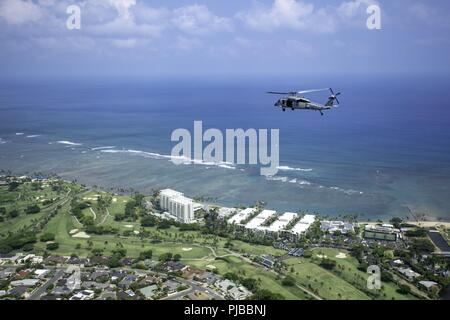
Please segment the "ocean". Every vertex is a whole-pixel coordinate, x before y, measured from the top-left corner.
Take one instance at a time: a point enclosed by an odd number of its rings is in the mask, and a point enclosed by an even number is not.
[[[147,192],[155,188],[172,188],[183,192],[190,197],[203,197],[225,206],[250,205],[262,200],[266,207],[280,212],[306,210],[332,216],[356,214],[365,219],[387,218],[393,216],[426,215],[430,217],[450,219],[450,122],[449,79],[444,77],[358,76],[300,76],[210,77],[179,78],[63,79],[3,80],[0,84],[0,169],[21,173],[56,173],[66,179],[106,188],[124,188]],[[280,169],[274,177],[261,176],[258,167],[249,165],[197,164],[175,165],[168,159],[174,144],[170,139],[173,130],[179,128],[193,130],[194,120],[202,120],[204,128],[233,129],[280,129]],[[327,112],[324,116],[312,111],[281,111],[272,105],[280,97],[268,95],[266,91],[299,90],[329,86],[342,93],[339,108]],[[327,94],[319,93],[308,96],[321,102],[327,101]]]

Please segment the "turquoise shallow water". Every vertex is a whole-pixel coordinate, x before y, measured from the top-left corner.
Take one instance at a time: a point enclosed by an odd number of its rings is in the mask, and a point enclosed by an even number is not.
[[[92,185],[132,188],[148,192],[153,188],[173,187],[191,196],[208,196],[225,205],[251,204],[259,200],[265,201],[268,207],[283,211],[305,209],[331,215],[354,213],[370,218],[413,213],[450,218],[450,129],[450,110],[446,91],[449,81],[443,78],[423,79],[369,79],[348,77],[343,79],[312,79],[299,81],[295,79],[221,79],[107,80],[93,79],[86,81],[3,82],[0,88],[0,168],[20,172],[56,172],[64,177]],[[193,120],[202,120],[205,128],[276,128],[280,129],[280,171],[270,179],[261,176],[256,166],[245,166],[183,165],[175,166],[167,158],[174,144],[170,140],[171,132],[177,128],[193,129]],[[324,87],[323,83],[334,85],[343,92],[342,106],[323,117],[313,112],[281,112],[272,106],[276,97],[266,95],[264,91]],[[316,95],[315,99],[326,100],[326,96]]]

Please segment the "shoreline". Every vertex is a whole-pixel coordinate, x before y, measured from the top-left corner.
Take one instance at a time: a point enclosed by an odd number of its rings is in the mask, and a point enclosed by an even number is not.
[[[402,222],[423,227],[430,227],[443,226],[450,229],[450,217],[445,217],[439,218],[435,215],[421,215],[422,220],[410,220],[403,215],[399,214],[398,215],[386,216],[374,216],[370,217],[370,220],[360,220],[356,217],[355,222],[361,224],[376,224],[381,222],[388,223],[390,218],[397,217],[404,219],[406,219]],[[59,174],[53,172],[45,173],[39,173],[52,178],[59,179],[68,183],[74,183],[85,186],[87,189],[96,190],[113,193],[119,195],[131,195],[137,192],[144,194],[147,192],[131,187],[114,187],[112,188],[105,186],[94,184],[88,184],[84,183],[77,178],[73,179],[64,178]],[[345,220],[341,213],[332,214],[322,213],[315,211],[311,211],[311,213],[322,217],[328,216],[330,220]],[[30,172],[22,173],[13,172],[12,170],[8,170],[0,169],[0,174],[8,175],[8,174],[16,177],[25,176],[30,176]],[[210,206],[239,208],[241,204],[230,205],[206,201],[204,202]],[[275,208],[267,208],[272,210],[276,210],[279,215],[286,211]],[[242,204],[249,208],[255,205],[253,204]],[[366,214],[362,214],[361,219],[367,219]],[[171,188],[173,187],[169,186],[167,187]],[[297,210],[301,211],[302,209]]]
[[[414,225],[418,227],[430,228],[435,227],[441,227],[449,228],[450,230],[450,221],[442,221],[430,220],[410,221],[406,220],[402,222],[413,225]],[[373,225],[380,223],[377,221],[358,221],[358,223],[362,224],[366,224]],[[387,221],[381,221],[384,222],[389,222]]]

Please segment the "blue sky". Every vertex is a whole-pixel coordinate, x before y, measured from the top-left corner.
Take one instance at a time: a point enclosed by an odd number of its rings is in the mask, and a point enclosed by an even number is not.
[[[376,1],[372,0],[233,0],[161,1],[139,0],[0,0],[0,68],[4,76],[45,75],[138,75],[142,76],[163,75],[203,75],[220,74],[241,75],[286,73],[291,74],[448,74],[450,70],[450,1],[444,0],[419,1],[415,0]],[[67,15],[66,8],[73,3],[81,7],[82,30],[67,30],[66,25]],[[382,30],[367,30],[367,6],[377,4],[381,7]]]

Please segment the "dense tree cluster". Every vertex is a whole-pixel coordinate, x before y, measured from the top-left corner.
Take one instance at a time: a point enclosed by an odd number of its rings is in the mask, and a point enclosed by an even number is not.
[[[10,234],[5,238],[0,240],[0,253],[8,253],[14,250],[23,249],[32,249],[32,246],[37,240],[34,232],[17,232]]]

